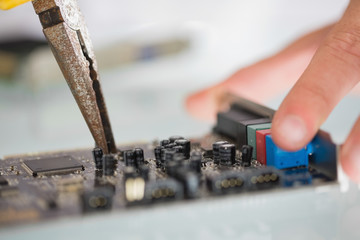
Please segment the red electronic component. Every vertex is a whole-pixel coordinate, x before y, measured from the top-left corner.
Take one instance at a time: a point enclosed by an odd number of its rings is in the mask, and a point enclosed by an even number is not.
[[[256,131],[256,143],[257,159],[261,164],[266,165],[266,145],[265,136],[271,134],[271,129],[263,129],[265,130],[260,130]]]

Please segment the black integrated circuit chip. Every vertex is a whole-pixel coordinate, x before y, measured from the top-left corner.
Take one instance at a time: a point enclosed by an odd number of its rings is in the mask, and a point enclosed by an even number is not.
[[[35,177],[38,176],[46,175],[63,174],[74,172],[80,170],[84,170],[84,166],[71,156],[59,156],[55,157],[52,157],[33,160],[28,160],[24,161],[23,167],[31,174]]]

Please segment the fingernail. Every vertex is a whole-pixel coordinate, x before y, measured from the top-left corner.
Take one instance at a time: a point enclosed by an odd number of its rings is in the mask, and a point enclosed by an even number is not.
[[[278,130],[281,131],[281,135],[292,145],[297,146],[300,142],[301,144],[306,136],[306,127],[304,121],[299,117],[295,115],[287,115],[279,122],[278,126]]]

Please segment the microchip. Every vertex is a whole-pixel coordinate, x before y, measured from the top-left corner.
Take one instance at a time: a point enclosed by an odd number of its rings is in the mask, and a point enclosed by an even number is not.
[[[72,157],[70,156],[58,156],[56,157],[51,157],[33,160],[28,160],[24,161],[23,167],[31,174],[35,177],[37,176],[48,175],[62,174],[71,173],[80,170],[84,170],[84,166]]]
[[[0,176],[0,185],[8,185],[8,181],[2,176]]]

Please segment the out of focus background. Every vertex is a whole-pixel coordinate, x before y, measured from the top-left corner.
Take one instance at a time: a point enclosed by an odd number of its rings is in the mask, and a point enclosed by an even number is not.
[[[113,0],[95,1],[79,0],[80,7],[85,17],[96,53],[101,79],[115,138],[118,143],[167,137],[174,134],[193,136],[204,134],[211,129],[211,123],[200,122],[188,115],[184,107],[184,100],[189,93],[224,79],[238,69],[255,62],[274,53],[302,35],[339,19],[347,5],[347,1],[325,0],[300,0],[290,1],[282,0],[230,1],[200,0],[196,1],[152,0]],[[92,146],[94,142],[50,50],[45,41],[38,18],[29,2],[14,9],[0,12],[0,156],[10,154]],[[343,141],[359,113],[360,99],[349,96],[341,102],[324,126],[325,129],[330,131],[338,142]],[[267,103],[270,107],[277,108],[285,93]]]

